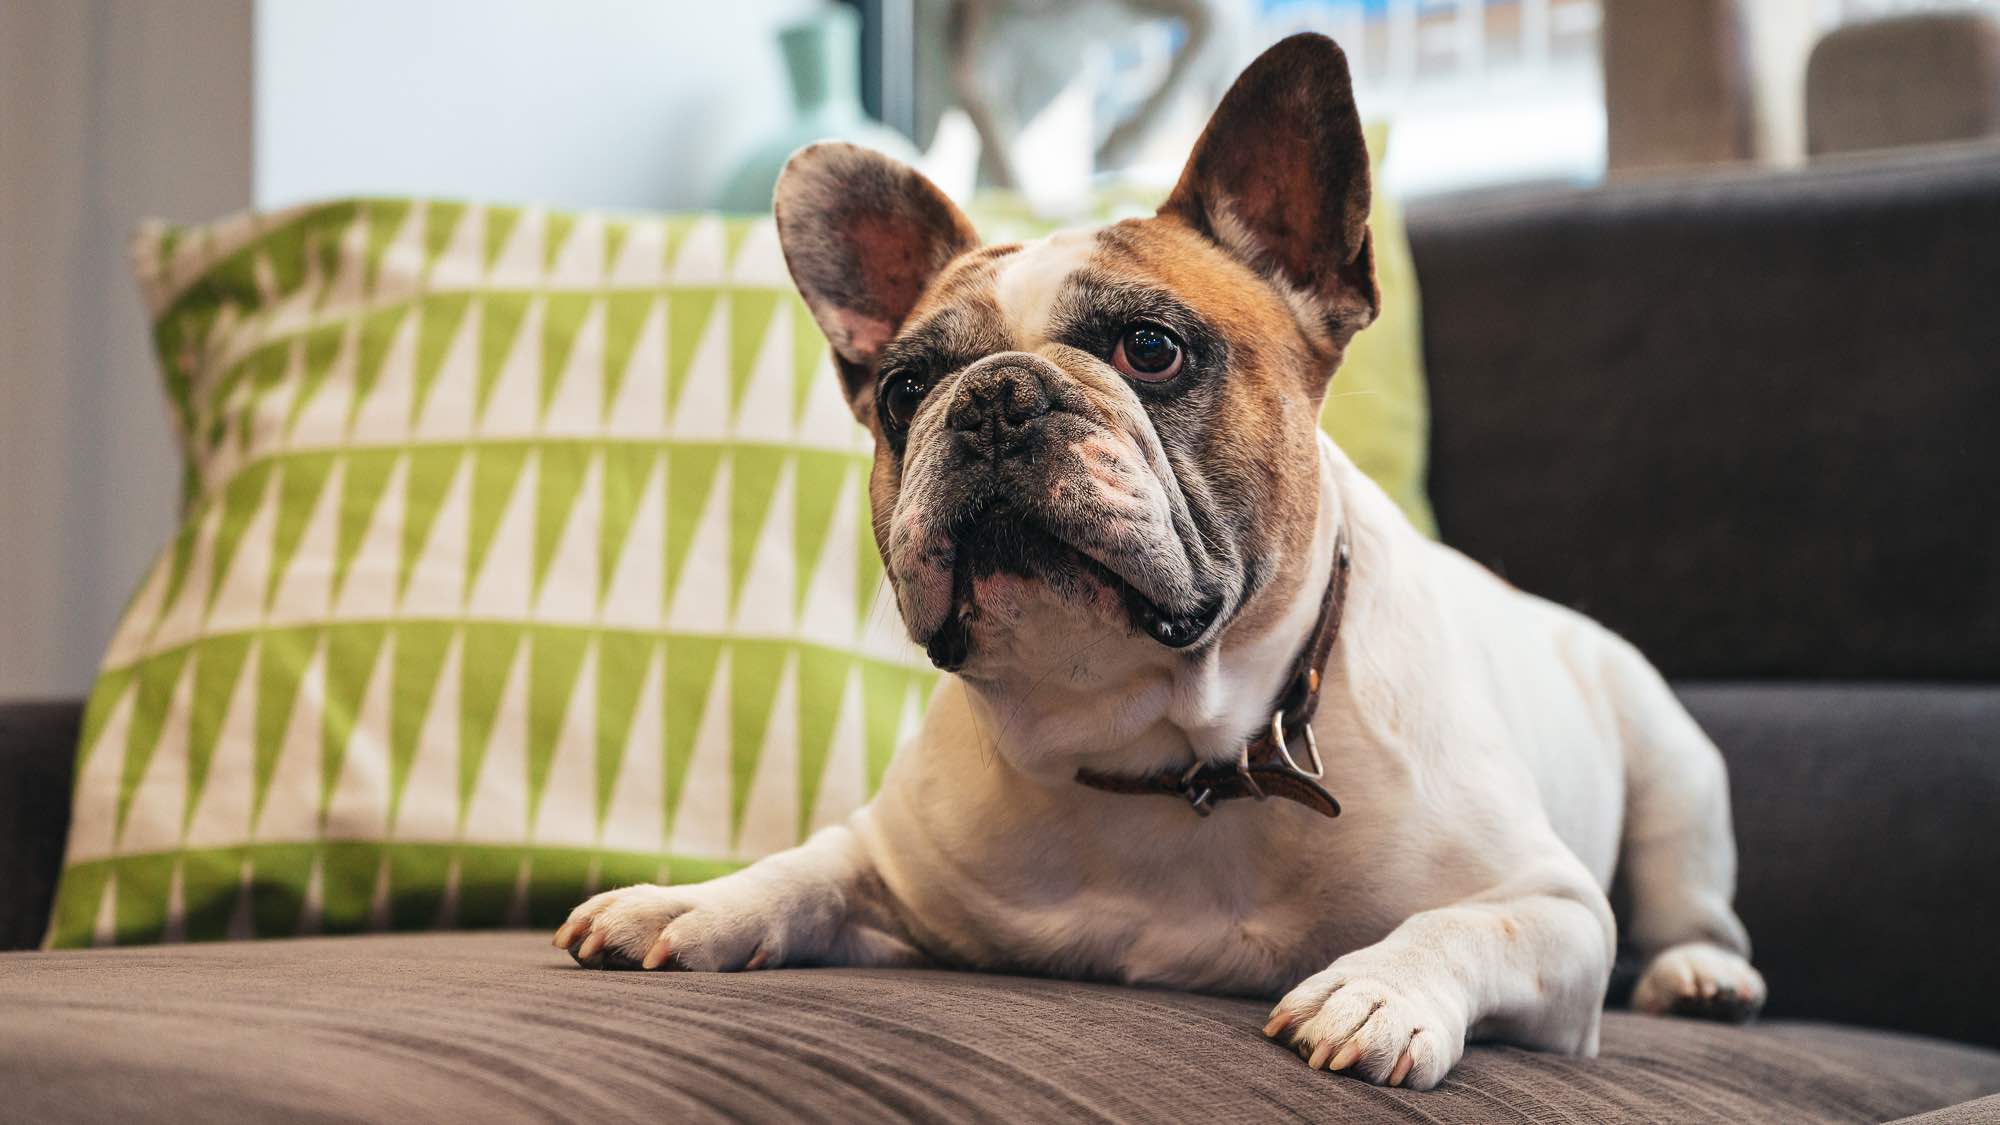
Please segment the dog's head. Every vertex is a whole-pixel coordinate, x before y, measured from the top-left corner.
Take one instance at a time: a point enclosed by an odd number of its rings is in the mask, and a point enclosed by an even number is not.
[[[1329,38],[1301,34],[1277,44],[1246,69],[1209,122],[1175,188],[1156,216],[1018,245],[981,246],[966,218],[920,174],[874,152],[841,144],[816,144],[793,157],[775,190],[778,228],[794,280],[833,348],[850,405],[877,439],[872,489],[875,534],[907,628],[938,665],[990,683],[1031,673],[1053,645],[1095,644],[1094,661],[1123,653],[1140,663],[1184,662],[1217,645],[1228,631],[1270,623],[1304,583],[1319,507],[1318,415],[1327,384],[1351,335],[1372,320],[1379,305],[1366,222],[1370,203],[1368,161],[1344,55]]]

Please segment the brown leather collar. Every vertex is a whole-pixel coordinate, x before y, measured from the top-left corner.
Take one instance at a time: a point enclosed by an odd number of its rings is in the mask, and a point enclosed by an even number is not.
[[[1322,677],[1340,627],[1351,563],[1345,525],[1337,533],[1334,561],[1317,622],[1273,706],[1270,722],[1229,764],[1197,764],[1186,769],[1168,769],[1134,777],[1079,769],[1075,781],[1110,793],[1169,795],[1185,799],[1197,814],[1207,816],[1222,801],[1245,797],[1291,799],[1327,817],[1339,816],[1339,802],[1319,783],[1325,771],[1310,724],[1317,707]],[[1301,743],[1310,768],[1301,765],[1290,748]]]

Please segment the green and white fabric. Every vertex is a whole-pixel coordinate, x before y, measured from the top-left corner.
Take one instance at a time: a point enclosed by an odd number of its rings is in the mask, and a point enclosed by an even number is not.
[[[186,461],[184,523],[125,612],[90,700],[81,741],[69,851],[47,942],[58,947],[375,929],[553,924],[594,887],[705,878],[792,844],[863,803],[923,707],[936,675],[903,636],[868,527],[868,442],[841,399],[825,345],[790,286],[771,221],[701,215],[630,219],[430,201],[361,200],[140,232],[133,251]]]
[[[551,921],[598,881],[698,877],[790,844],[862,802],[933,679],[900,634],[867,530],[865,438],[848,416],[820,339],[792,294],[770,223],[697,218],[629,221],[439,203],[368,201],[143,232],[135,252],[188,465],[186,522],[125,615],[92,698],[80,753],[74,831],[50,941],[57,945],[366,928]]]

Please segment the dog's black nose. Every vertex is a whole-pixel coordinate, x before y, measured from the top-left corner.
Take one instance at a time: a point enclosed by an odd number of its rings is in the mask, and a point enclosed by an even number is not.
[[[977,430],[995,419],[1017,427],[1045,414],[1050,409],[1047,391],[1040,374],[1032,368],[1023,365],[1002,364],[977,368],[966,374],[949,418],[954,428],[963,431]]]
[[[973,452],[988,458],[1019,453],[1035,422],[1050,412],[1050,397],[1042,374],[1029,364],[1000,363],[976,367],[963,376],[946,420]]]

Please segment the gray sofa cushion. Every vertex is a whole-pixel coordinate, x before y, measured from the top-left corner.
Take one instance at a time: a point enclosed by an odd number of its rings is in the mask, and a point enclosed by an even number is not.
[[[1728,759],[1739,860],[1738,907],[1772,992],[1768,1015],[1895,1028],[2000,1046],[2000,996],[1996,996],[1995,935],[2000,932],[2000,762],[2000,688],[1992,685],[1681,684],[1676,691]]]
[[[0,1026],[0,1116],[23,1120],[587,1120],[934,1120],[1261,1121],[1270,1120],[1881,1121],[2000,1091],[2000,1052],[1899,1035],[1801,1024],[1737,1027],[1610,1013],[1599,1059],[1565,1058],[1500,1047],[1476,1047],[1443,1088],[1421,1095],[1314,1072],[1257,1033],[1265,1003],[1033,979],[914,971],[801,970],[725,975],[594,973],[575,969],[537,933],[317,939],[253,944],[0,956],[0,988],[9,1016]]]
[[[1434,438],[1430,490],[1444,538],[1526,589],[1581,609],[1623,633],[1673,678],[2000,679],[2000,444],[1991,437],[1999,413],[2000,147],[1828,164],[1794,174],[1730,173],[1485,202],[1449,201],[1411,208],[1410,234],[1421,283]]]

